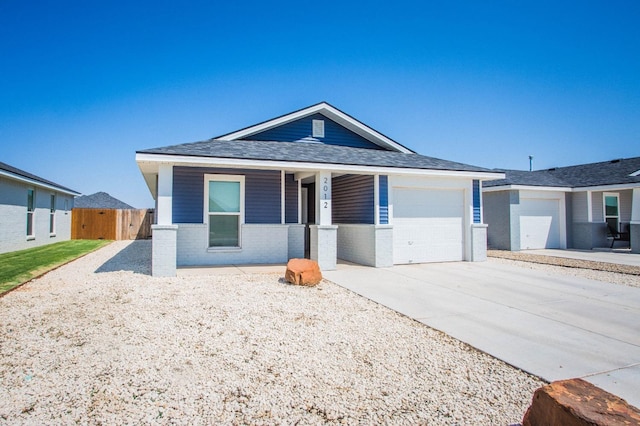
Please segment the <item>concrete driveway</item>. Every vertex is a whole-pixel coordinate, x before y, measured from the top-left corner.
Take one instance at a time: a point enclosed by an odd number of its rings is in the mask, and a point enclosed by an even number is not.
[[[340,264],[337,270],[324,272],[324,277],[344,287],[452,336],[519,368],[549,381],[580,377],[627,400],[631,404],[640,407],[640,288],[617,285],[568,276],[559,276],[543,271],[531,270],[489,261],[480,263],[459,262],[398,266],[390,268],[377,268]]]

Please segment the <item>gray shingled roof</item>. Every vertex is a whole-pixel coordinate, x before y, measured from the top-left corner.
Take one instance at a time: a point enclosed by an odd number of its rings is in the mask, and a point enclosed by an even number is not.
[[[620,159],[602,162],[534,171],[530,172],[526,171],[504,170],[507,179],[488,181],[483,182],[483,187],[491,187],[512,185],[542,186],[576,188],[607,185],[636,184],[640,185],[640,176],[631,176],[631,174],[640,171],[640,157]]]
[[[85,208],[108,209],[133,209],[135,208],[111,196],[105,192],[98,192],[90,195],[85,195],[75,198],[74,203],[74,208]]]
[[[357,165],[366,166],[457,171],[482,172],[496,172],[488,169],[411,153],[402,153],[390,151],[356,148],[318,143],[292,142],[271,142],[238,140],[228,141],[215,139],[204,141],[136,151],[137,153],[239,159],[318,163],[323,164]]]
[[[14,167],[0,161],[0,170],[25,178],[29,179],[33,181],[55,187],[62,190],[78,194],[78,192],[71,189],[58,184],[22,170]]]

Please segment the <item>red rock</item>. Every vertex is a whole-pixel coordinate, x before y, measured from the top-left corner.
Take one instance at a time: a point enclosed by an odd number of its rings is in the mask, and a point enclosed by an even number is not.
[[[308,286],[315,286],[323,279],[317,262],[309,259],[292,259],[287,263],[287,267],[285,275],[285,280],[294,284]]]
[[[534,394],[532,402],[523,419],[522,426],[536,426],[540,425],[551,426],[557,425],[568,426],[621,425],[640,425],[640,410],[620,398],[581,379],[571,379],[569,380],[557,381],[536,390]]]

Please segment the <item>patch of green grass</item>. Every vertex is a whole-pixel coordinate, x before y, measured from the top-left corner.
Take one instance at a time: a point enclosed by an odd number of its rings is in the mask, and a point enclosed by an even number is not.
[[[15,287],[33,278],[41,275],[47,272],[110,243],[110,241],[100,240],[71,240],[19,251],[0,254],[0,294],[10,290]]]

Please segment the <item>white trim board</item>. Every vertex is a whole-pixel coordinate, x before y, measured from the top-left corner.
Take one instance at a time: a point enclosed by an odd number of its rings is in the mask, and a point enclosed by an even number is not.
[[[627,184],[621,184],[603,185],[587,187],[577,187],[573,188],[563,187],[534,186],[520,185],[506,185],[491,187],[483,187],[481,192],[492,192],[508,190],[524,190],[547,191],[576,192],[587,192],[592,191],[596,192],[601,191],[616,191],[636,188],[640,188],[640,183],[631,183]]]
[[[508,190],[520,190],[539,191],[572,192],[572,188],[562,187],[551,187],[539,186],[517,185],[502,185],[504,186],[486,187],[482,187],[480,192],[492,192]]]
[[[504,173],[488,172],[480,172],[410,168],[375,166],[349,165],[332,163],[317,163],[264,160],[253,160],[190,156],[179,156],[163,154],[151,154],[137,153],[136,160],[142,172],[145,173],[145,165],[152,166],[162,164],[171,164],[177,166],[208,167],[215,166],[234,168],[263,169],[270,169],[285,170],[289,173],[300,171],[329,171],[335,173],[370,174],[399,175],[414,175],[471,178],[482,180],[492,180],[504,178]]]

